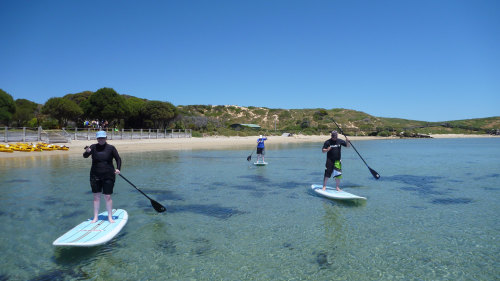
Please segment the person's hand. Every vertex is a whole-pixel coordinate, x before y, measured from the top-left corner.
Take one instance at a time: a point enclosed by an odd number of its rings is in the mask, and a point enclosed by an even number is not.
[[[115,168],[115,172],[116,176],[118,174],[120,174],[120,170],[116,169]]]
[[[90,153],[91,152],[91,148],[88,146],[86,146],[85,149],[87,153]]]

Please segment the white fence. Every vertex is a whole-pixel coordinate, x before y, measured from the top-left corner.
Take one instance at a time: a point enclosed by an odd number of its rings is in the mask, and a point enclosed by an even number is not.
[[[73,140],[95,140],[97,130],[92,128],[82,128],[55,130],[45,130],[41,127],[35,128],[21,127],[23,128],[0,127],[0,141],[6,142],[36,142],[59,143],[71,142]],[[124,129],[120,130],[110,129],[105,129],[109,140],[142,139],[180,138],[192,138],[192,130],[190,129],[181,130],[139,129]]]
[[[174,138],[192,138],[192,130],[190,129],[181,130],[181,129],[164,130],[156,129],[123,129],[121,130],[107,129],[107,138],[110,140],[142,139],[151,139]],[[89,140],[96,139],[96,134],[97,130],[89,128],[76,128],[69,130],[64,130],[71,135],[71,140]]]

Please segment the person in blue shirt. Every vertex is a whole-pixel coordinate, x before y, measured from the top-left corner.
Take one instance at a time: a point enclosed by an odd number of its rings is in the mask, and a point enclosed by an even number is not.
[[[259,162],[259,159],[262,158],[262,162],[266,162],[264,160],[265,148],[264,141],[265,141],[268,139],[264,136],[264,138],[261,134],[259,138],[257,141],[257,162]]]

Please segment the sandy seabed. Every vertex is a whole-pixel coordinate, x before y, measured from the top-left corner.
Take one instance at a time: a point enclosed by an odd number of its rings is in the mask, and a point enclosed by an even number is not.
[[[210,136],[212,137],[191,138],[144,139],[122,140],[108,140],[108,143],[114,145],[119,152],[150,151],[175,150],[219,149],[225,149],[239,147],[247,149],[255,146],[258,136],[238,137]],[[87,141],[78,140],[58,145],[67,145],[70,149],[66,151],[58,150],[59,151],[25,152],[16,151],[13,153],[4,153],[0,152],[0,159],[5,158],[38,157],[61,155],[69,155],[82,154],[85,146],[90,145],[97,142],[95,140]],[[296,135],[291,137],[275,136],[269,136],[265,144],[278,143],[276,144],[287,143],[299,143],[314,142],[321,143],[327,140],[330,136],[322,135],[309,136],[303,135]],[[487,137],[500,138],[500,136],[482,135],[448,134],[440,134],[438,135],[431,135],[432,138],[485,138]],[[398,139],[400,138],[352,136],[348,139],[352,141],[369,140],[379,140]],[[342,139],[346,139],[342,136],[338,137]]]

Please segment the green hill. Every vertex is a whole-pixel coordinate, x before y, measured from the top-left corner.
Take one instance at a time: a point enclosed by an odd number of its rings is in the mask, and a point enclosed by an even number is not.
[[[273,109],[262,107],[244,107],[233,105],[226,106],[198,105],[177,106],[181,116],[177,122],[177,127],[189,128],[208,134],[212,132],[225,135],[240,135],[255,134],[255,129],[247,128],[237,132],[228,128],[232,124],[256,124],[262,127],[260,131],[269,134],[279,134],[283,132],[309,134],[327,134],[332,130],[337,129],[333,121],[334,119],[348,135],[378,135],[385,136],[394,135],[415,136],[421,134],[451,134],[455,133],[474,134],[482,134],[496,132],[500,127],[500,117],[496,117],[440,122],[431,122],[391,118],[376,117],[359,111],[339,108],[333,109]]]

